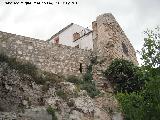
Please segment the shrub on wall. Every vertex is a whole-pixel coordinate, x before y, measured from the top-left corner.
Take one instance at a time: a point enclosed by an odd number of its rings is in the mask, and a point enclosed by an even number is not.
[[[126,60],[120,59],[117,59],[113,60],[111,64],[108,68],[104,73],[108,81],[109,80],[111,82],[114,88],[115,92],[131,92],[141,90],[144,84],[144,79],[145,79],[143,75],[142,71],[139,67],[135,66],[132,62]]]

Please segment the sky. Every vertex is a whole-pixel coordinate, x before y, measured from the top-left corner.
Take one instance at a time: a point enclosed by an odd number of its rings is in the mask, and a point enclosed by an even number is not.
[[[136,50],[140,50],[143,44],[144,32],[147,28],[152,29],[159,25],[160,25],[160,0],[25,0],[0,0],[0,31],[8,32],[29,37],[45,40],[49,39],[51,36],[66,26],[71,23],[75,23],[82,26],[91,28],[92,22],[95,21],[97,16],[104,13],[112,13],[133,45]],[[13,1],[20,2],[41,2],[41,5],[34,4],[28,5],[24,4],[20,4],[16,5],[13,4],[9,5],[4,3]],[[42,2],[52,2],[52,5],[42,4]],[[70,2],[70,4],[63,4],[63,2]],[[139,55],[137,53],[138,61],[141,63],[139,59]]]

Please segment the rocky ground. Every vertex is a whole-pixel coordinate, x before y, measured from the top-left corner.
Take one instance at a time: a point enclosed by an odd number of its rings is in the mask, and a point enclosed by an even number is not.
[[[10,67],[7,62],[0,62],[0,120],[120,120],[122,119],[121,115],[118,111],[117,102],[115,98],[112,93],[107,93],[102,91],[99,95],[94,98],[90,97],[85,90],[80,89],[74,84],[63,79],[53,82],[49,82],[49,81],[44,84],[37,84],[30,75],[26,74],[22,74],[17,70]]]

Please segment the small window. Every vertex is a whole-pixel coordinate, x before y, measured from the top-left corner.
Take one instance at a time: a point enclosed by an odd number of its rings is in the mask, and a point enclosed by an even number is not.
[[[122,47],[123,51],[127,56],[128,54],[128,50],[127,46],[123,43],[122,42]]]
[[[76,32],[76,33],[73,34],[73,41],[75,41],[80,38],[80,34]]]
[[[75,47],[75,48],[79,48],[79,45],[78,45],[76,46]]]
[[[81,74],[82,72],[82,63],[80,63],[80,68],[79,69]]]
[[[59,37],[58,37],[54,39],[54,43],[59,44]]]

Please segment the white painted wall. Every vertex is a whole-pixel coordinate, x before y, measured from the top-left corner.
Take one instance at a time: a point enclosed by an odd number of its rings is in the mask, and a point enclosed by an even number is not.
[[[76,41],[75,40],[75,44],[79,44],[81,49],[87,49],[88,50],[92,49],[93,51],[93,43],[92,36],[92,32],[90,33],[89,34],[84,36]]]
[[[54,42],[54,39],[59,36],[59,44],[61,44],[74,47],[78,45],[79,45],[81,49],[86,49],[90,50],[88,49],[93,49],[92,33],[88,34],[89,35],[83,36],[84,35],[84,32],[86,32],[86,33],[90,31],[88,30],[81,26],[74,24],[71,26],[67,29],[61,33],[57,36],[56,36],[50,41],[53,42]],[[78,41],[72,42],[74,41],[73,36],[74,33],[77,33],[76,32],[81,34],[79,35],[84,37],[81,38],[77,40]],[[85,31],[83,30],[85,29]]]

